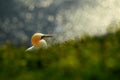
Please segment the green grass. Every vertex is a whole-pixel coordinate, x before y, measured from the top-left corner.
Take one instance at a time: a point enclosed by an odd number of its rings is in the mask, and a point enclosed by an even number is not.
[[[82,39],[76,39],[75,41],[71,40],[65,42],[61,44],[54,44],[50,47],[46,49],[39,49],[38,51],[24,52],[26,48],[27,47],[22,46],[18,48],[15,47],[10,44],[6,44],[0,47],[0,80],[119,80],[120,70],[120,31],[115,32],[117,33],[108,33],[107,35],[99,37],[85,37]]]

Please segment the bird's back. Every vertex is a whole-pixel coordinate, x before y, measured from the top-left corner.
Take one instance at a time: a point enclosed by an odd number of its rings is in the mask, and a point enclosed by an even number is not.
[[[39,49],[39,47],[32,46],[30,47],[25,51],[30,51]]]

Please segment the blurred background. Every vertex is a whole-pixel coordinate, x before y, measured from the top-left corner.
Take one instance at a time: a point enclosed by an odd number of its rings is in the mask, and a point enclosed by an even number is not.
[[[120,74],[120,0],[0,0],[0,80],[120,80],[119,76]],[[48,40],[51,46],[46,49],[42,48],[38,50],[29,52],[25,52],[28,46],[32,46],[30,41],[31,35],[37,32],[54,34],[53,38]]]
[[[80,37],[87,34],[88,35],[92,36],[95,35],[103,35],[107,33],[108,26],[111,25],[118,25],[120,20],[120,1],[118,0],[93,0],[95,1],[89,0],[0,0],[0,43],[1,45],[5,43],[5,42],[9,40],[10,41],[14,44],[20,46],[18,45],[22,43],[20,42],[25,42],[26,46],[30,46],[31,45],[30,42],[31,35],[36,32],[47,33],[55,34],[56,35],[53,39],[54,42],[62,42],[66,41],[70,39],[74,39],[77,37],[81,38]],[[114,30],[116,28],[115,26]]]

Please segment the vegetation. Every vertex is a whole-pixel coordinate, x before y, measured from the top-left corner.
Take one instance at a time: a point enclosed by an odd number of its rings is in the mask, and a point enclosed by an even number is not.
[[[63,43],[61,44],[54,44],[50,47],[46,49],[39,49],[38,51],[24,52],[26,48],[24,46],[17,48],[8,43],[7,44],[0,47],[0,80],[119,80],[120,70],[120,31],[115,32],[117,33],[109,33],[106,35],[98,37],[84,37],[82,40],[78,39],[75,41],[71,40]]]

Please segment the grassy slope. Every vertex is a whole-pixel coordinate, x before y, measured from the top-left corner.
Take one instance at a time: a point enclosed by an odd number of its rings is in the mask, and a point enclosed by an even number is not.
[[[85,37],[84,39],[80,40],[73,41],[71,40],[61,44],[55,44],[50,47],[47,49],[40,49],[39,51],[25,52],[24,53],[25,48],[24,46],[19,48],[9,45],[11,44],[4,45],[0,47],[0,80],[95,80],[93,79],[100,80],[119,80],[120,70],[120,31],[119,31],[115,33],[114,34],[110,33],[104,36],[100,37]]]

